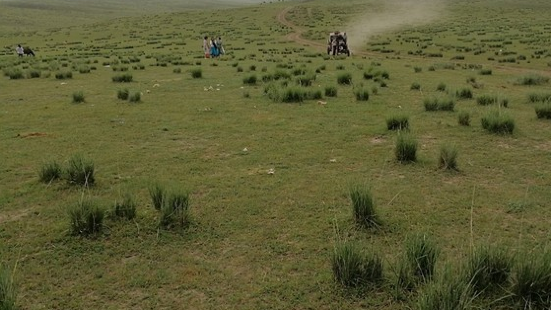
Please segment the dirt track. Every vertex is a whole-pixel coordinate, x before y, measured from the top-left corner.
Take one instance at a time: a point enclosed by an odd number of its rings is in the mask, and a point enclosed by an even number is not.
[[[288,12],[296,6],[288,6],[279,12],[277,16],[278,22],[287,27],[291,28],[292,32],[287,35],[286,39],[290,40],[302,45],[314,47],[315,49],[325,51],[327,46],[323,43],[306,39],[302,37],[304,30],[287,19]],[[502,65],[493,65],[492,67],[498,70],[509,73],[527,73],[529,72],[540,73],[551,77],[551,71],[548,69],[536,69],[524,68]],[[353,55],[368,56],[384,58],[378,53],[363,51],[354,51]],[[408,55],[399,55],[400,59],[408,59],[421,61],[426,59],[421,57]]]

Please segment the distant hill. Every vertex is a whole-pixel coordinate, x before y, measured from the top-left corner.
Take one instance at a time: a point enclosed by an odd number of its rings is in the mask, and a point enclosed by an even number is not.
[[[40,29],[62,27],[108,20],[113,18],[187,10],[225,8],[263,3],[262,0],[5,0],[4,0],[0,0],[0,33],[13,33],[31,31]]]

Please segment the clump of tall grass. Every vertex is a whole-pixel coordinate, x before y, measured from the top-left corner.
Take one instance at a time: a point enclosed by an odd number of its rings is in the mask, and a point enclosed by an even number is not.
[[[49,161],[51,162],[44,163],[41,168],[39,172],[39,177],[40,181],[45,183],[49,183],[62,177],[62,169],[60,165],[55,161]]]
[[[382,260],[376,254],[367,255],[362,252],[356,245],[350,242],[344,242],[340,241],[335,245],[331,261],[332,268],[334,279],[343,286],[352,287],[358,287],[370,284],[377,284],[381,282],[383,278],[383,269]]]
[[[0,309],[5,310],[17,310],[16,301],[17,297],[16,286],[14,282],[13,273],[10,269],[0,263]]]
[[[351,85],[352,83],[352,77],[351,73],[345,72],[346,73],[342,73],[338,74],[337,79],[337,83],[340,85]]]
[[[493,95],[485,94],[477,97],[476,100],[478,105],[482,105],[484,106],[493,104],[498,102],[498,100],[497,95]]]
[[[357,101],[368,101],[369,99],[369,91],[366,89],[362,87],[355,90],[354,93],[355,96]]]
[[[463,276],[459,275],[448,267],[437,281],[430,283],[419,293],[415,309],[422,310],[463,310],[470,309],[474,298],[471,285]]]
[[[26,73],[27,78],[31,79],[34,78],[40,78],[41,76],[41,71],[38,69],[28,69]]]
[[[130,94],[128,89],[126,88],[122,89],[119,89],[117,92],[117,98],[121,100],[128,100]]]
[[[113,208],[113,214],[117,217],[126,219],[130,220],[135,218],[137,213],[137,204],[133,196],[127,193],[122,199],[121,201],[116,201]]]
[[[313,81],[315,81],[316,77],[314,74],[309,74],[311,75],[305,75],[297,76],[296,81],[298,85],[307,87],[312,85]]]
[[[456,90],[455,95],[458,99],[471,99],[473,98],[473,94],[471,89],[469,88],[461,88],[463,89]]]
[[[513,296],[519,303],[523,309],[547,309],[551,308],[551,251],[546,250],[542,253],[531,253],[523,257],[513,269],[511,292]]]
[[[23,71],[21,69],[17,68],[11,68],[9,69],[5,69],[3,74],[13,80],[19,79],[23,79],[24,77]]]
[[[492,75],[492,69],[481,69],[479,72],[480,75]]]
[[[189,210],[190,204],[189,198],[189,194],[185,192],[177,191],[168,194],[160,210],[161,214],[160,213],[159,225],[162,227],[169,228],[178,225],[183,228],[186,228],[190,223],[191,219]]]
[[[458,123],[463,126],[470,126],[470,113],[466,111],[462,111],[458,113]]]
[[[141,101],[141,92],[137,91],[129,95],[128,100],[129,102],[133,103],[137,103]]]
[[[439,156],[439,167],[443,169],[450,170],[458,170],[457,165],[457,156],[458,152],[457,148],[451,145],[446,144],[441,146]]]
[[[395,156],[398,161],[402,163],[415,162],[417,158],[417,148],[418,144],[414,137],[409,134],[404,132],[400,132],[397,137],[395,148]]]
[[[247,76],[243,78],[243,84],[250,85],[256,85],[257,81],[257,76],[254,74]]]
[[[132,74],[130,73],[122,73],[124,74],[119,74],[112,77],[112,81],[114,82],[123,83],[127,83],[132,82],[133,78]]]
[[[392,115],[386,119],[386,123],[388,131],[389,130],[408,130],[409,128],[409,117],[406,115]]]
[[[95,174],[94,176],[95,169],[93,161],[87,159],[81,155],[74,155],[69,159],[68,163],[68,167],[66,172],[67,180],[70,184],[84,186],[92,186],[95,182]]]
[[[446,91],[447,87],[445,83],[441,82],[437,85],[436,90],[442,92]]]
[[[434,274],[436,264],[439,254],[439,250],[434,242],[427,235],[421,234],[407,236],[406,243],[406,253],[405,257],[415,277],[425,282],[431,280]]]
[[[72,77],[72,72],[70,71],[60,71],[55,73],[55,78],[60,80],[67,79],[71,79]]]
[[[325,89],[325,96],[330,97],[337,97],[337,93],[338,93],[337,87],[333,86],[326,86]]]
[[[412,270],[411,266],[404,255],[403,257],[398,263],[397,270],[396,268],[395,274],[396,278],[395,279],[394,285],[397,292],[404,291],[408,292],[413,290],[417,285],[417,281],[413,274],[413,270]]]
[[[81,65],[83,66],[79,66],[78,71],[82,74],[86,74],[91,72],[91,68],[90,67],[86,65]]]
[[[479,246],[472,252],[468,260],[466,268],[466,275],[467,279],[471,284],[475,292],[481,292],[499,287],[504,287],[508,280],[513,265],[512,260],[505,250],[497,247],[483,246]]]
[[[535,112],[538,119],[551,119],[551,101],[548,102],[535,107]]]
[[[350,188],[349,192],[349,196],[352,203],[353,218],[358,225],[364,227],[368,228],[377,227],[380,225],[380,221],[376,211],[371,191],[365,186],[355,185]]]
[[[149,193],[152,201],[153,207],[157,210],[161,210],[162,207],[166,198],[166,191],[162,185],[158,184],[153,184],[149,189]]]
[[[426,111],[453,111],[455,107],[455,101],[451,98],[432,97],[430,98],[426,98],[423,102],[425,110]]]
[[[413,82],[410,87],[410,90],[421,90],[421,87],[420,83],[416,82]]]
[[[81,103],[85,102],[85,97],[83,91],[74,91],[72,95],[72,102],[75,103]]]
[[[547,84],[549,81],[549,77],[538,74],[529,74],[518,78],[515,82],[516,85],[526,85],[524,86],[540,85]]]
[[[532,93],[528,94],[528,101],[532,103],[547,102],[551,101],[551,93],[545,92],[540,92],[538,93]]]
[[[481,122],[483,129],[493,133],[502,134],[512,134],[515,127],[515,123],[513,118],[507,114],[501,112],[497,110],[495,110],[487,113],[482,117]]]
[[[91,200],[82,200],[77,203],[70,206],[67,211],[68,213],[71,233],[75,235],[85,235],[83,236],[92,235],[98,233],[102,230],[105,211],[94,202]]]

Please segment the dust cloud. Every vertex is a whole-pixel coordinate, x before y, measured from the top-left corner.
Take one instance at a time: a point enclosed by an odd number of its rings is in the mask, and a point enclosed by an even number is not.
[[[352,49],[361,49],[363,44],[369,41],[373,36],[387,32],[398,30],[406,27],[422,25],[435,20],[445,14],[445,0],[388,0],[381,3],[370,8],[370,11],[366,12],[355,18],[346,28],[349,47]]]

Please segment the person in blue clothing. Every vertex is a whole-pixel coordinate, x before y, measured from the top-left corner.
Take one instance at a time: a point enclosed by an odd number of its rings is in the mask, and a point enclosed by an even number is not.
[[[217,44],[216,46],[216,41],[214,37],[212,37],[210,43],[211,47],[210,52],[211,57],[218,57],[219,55],[219,50]]]

